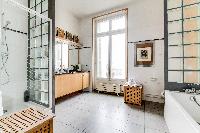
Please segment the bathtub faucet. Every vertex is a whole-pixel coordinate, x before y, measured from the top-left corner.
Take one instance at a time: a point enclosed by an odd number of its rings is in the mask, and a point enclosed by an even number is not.
[[[197,88],[194,88],[190,89],[186,89],[185,92],[188,93],[193,93],[199,95],[200,94],[200,90],[196,89]]]
[[[192,92],[191,90],[192,93],[196,93],[196,88],[192,88]]]
[[[200,90],[196,89],[197,88],[192,88],[192,93],[194,93],[198,95],[200,94]]]

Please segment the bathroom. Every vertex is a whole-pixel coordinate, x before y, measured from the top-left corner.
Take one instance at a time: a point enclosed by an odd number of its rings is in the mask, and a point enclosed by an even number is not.
[[[15,128],[10,120],[14,113],[18,115],[22,112],[21,118],[26,118],[34,121],[39,116],[46,116],[43,121],[28,126],[33,129],[42,130],[45,124],[49,127],[48,132],[63,133],[134,133],[200,133],[200,57],[200,18],[200,0],[123,0],[125,1],[111,0],[103,1],[97,0],[0,0],[0,9],[1,13],[0,18],[0,91],[0,131],[8,131],[8,128],[13,131],[26,132],[25,128],[19,130],[20,126]],[[42,115],[32,111],[37,109]],[[30,112],[38,114],[38,116],[33,116]],[[42,122],[44,124],[41,129]]]

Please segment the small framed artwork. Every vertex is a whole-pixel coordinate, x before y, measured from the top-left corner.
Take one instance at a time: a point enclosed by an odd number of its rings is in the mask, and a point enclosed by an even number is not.
[[[153,65],[154,63],[154,42],[141,42],[143,43],[139,43],[135,44],[135,66],[140,66],[149,67]]]

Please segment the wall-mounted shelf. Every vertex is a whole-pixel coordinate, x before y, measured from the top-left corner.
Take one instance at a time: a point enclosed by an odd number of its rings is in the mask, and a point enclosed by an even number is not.
[[[70,44],[71,46],[78,47],[82,47],[83,45],[79,43],[74,42],[67,39],[59,38],[61,37],[56,37],[56,41],[61,42],[66,44]]]

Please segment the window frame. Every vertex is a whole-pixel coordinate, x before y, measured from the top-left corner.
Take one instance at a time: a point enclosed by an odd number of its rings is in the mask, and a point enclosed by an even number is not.
[[[111,58],[112,52],[110,52],[112,48],[111,49],[112,41],[112,36],[114,35],[121,34],[125,34],[125,45],[126,43],[125,50],[126,48],[125,55],[126,53],[125,58],[125,75],[124,79],[113,79],[116,80],[128,80],[128,44],[127,46],[128,42],[127,40],[128,36],[128,14],[123,12],[118,12],[116,13],[115,13],[105,17],[100,17],[93,20],[93,48],[95,48],[93,55],[94,55],[94,61],[93,59],[94,65],[93,71],[95,79],[104,79],[106,78],[97,77],[97,66],[96,68],[97,62],[97,53],[96,49],[97,43],[97,38],[100,37],[108,36],[109,38],[109,55],[108,69],[109,73],[107,77],[108,77],[109,80],[111,80],[111,61],[112,63],[110,56]],[[121,17],[125,17],[125,28],[123,29],[112,30],[112,20],[119,18]],[[97,30],[97,24],[104,21],[109,21],[109,30],[106,32],[98,33]]]

